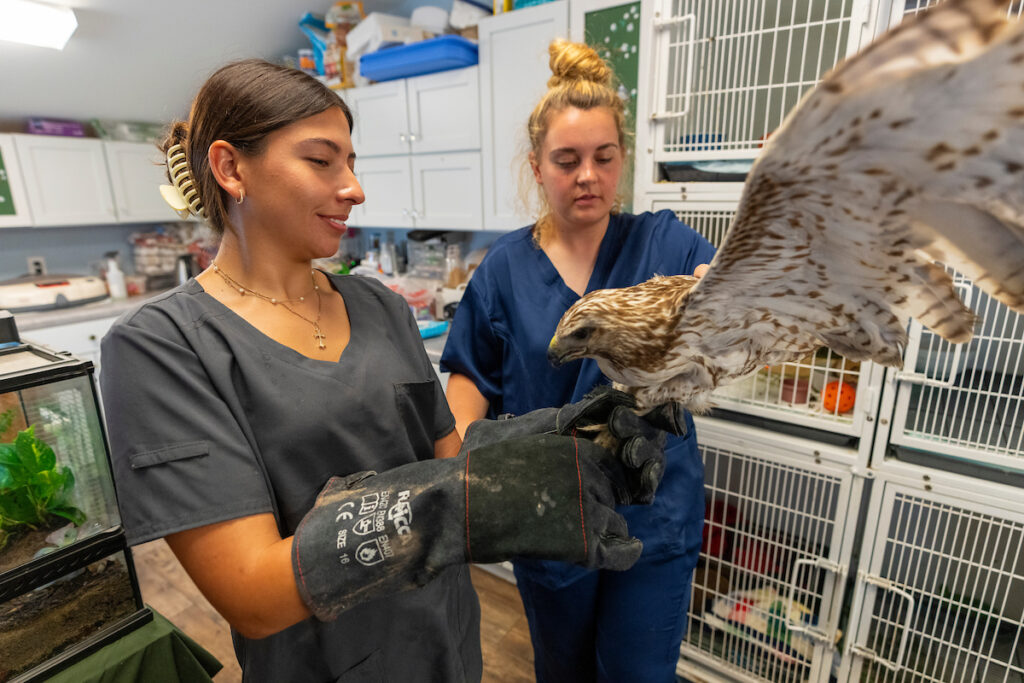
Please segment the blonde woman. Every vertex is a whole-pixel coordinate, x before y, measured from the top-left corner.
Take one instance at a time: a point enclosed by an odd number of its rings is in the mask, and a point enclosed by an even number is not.
[[[546,358],[547,344],[561,315],[588,290],[635,285],[655,275],[702,274],[715,251],[709,243],[667,211],[632,215],[617,212],[627,148],[623,104],[613,88],[610,69],[589,46],[556,40],[550,47],[551,78],[548,91],[529,117],[530,167],[545,208],[534,224],[498,238],[478,268],[457,311],[441,364],[452,373],[446,393],[460,431],[479,418],[505,413],[520,414],[578,399],[606,381],[592,359],[553,369]],[[558,562],[518,560],[514,567],[529,622],[538,682],[597,681],[672,681],[686,619],[692,574],[700,548],[704,511],[703,468],[690,415],[686,415],[687,434],[668,439],[665,476],[652,505],[619,508],[645,546],[640,561],[627,572],[590,571]]]

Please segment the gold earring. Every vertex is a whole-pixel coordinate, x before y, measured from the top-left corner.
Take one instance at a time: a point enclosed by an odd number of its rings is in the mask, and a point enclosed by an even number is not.
[[[244,194],[244,190],[242,190],[239,195],[235,200],[237,205],[238,204],[242,204],[244,200],[245,196]]]

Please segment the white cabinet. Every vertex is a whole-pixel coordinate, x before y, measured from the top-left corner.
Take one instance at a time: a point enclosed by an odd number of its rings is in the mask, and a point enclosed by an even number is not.
[[[31,215],[28,200],[15,146],[13,136],[9,135],[0,135],[0,227],[19,227],[31,225]]]
[[[480,170],[480,152],[473,151],[372,158],[360,158],[356,164],[356,174],[367,198],[364,204],[354,207],[348,223],[354,226],[369,227],[407,227],[453,229],[479,229],[482,224],[482,212]]]
[[[552,39],[568,35],[568,4],[563,0],[483,19],[479,24],[481,105],[484,223],[486,229],[504,230],[515,229],[531,222],[533,218],[516,210],[515,196],[520,165],[527,162],[521,153],[526,141],[527,117],[546,90],[546,83],[550,76],[548,47]]]
[[[481,172],[481,157],[479,152],[461,152],[457,153],[414,155],[411,159],[414,203],[415,207],[414,220],[416,227],[463,229],[477,230],[482,227]]]
[[[467,229],[476,230],[482,227],[479,84],[477,66],[348,90],[345,97],[355,116],[353,143],[357,154],[356,175],[366,196],[366,203],[353,208],[348,223],[355,227]]]
[[[28,135],[13,135],[32,213],[33,225],[40,226],[111,224],[117,221],[102,140]]]
[[[163,155],[152,143],[120,142],[103,142],[117,214],[119,222],[177,221],[181,220],[163,199],[158,189],[159,185],[167,183]]]
[[[398,80],[365,87],[349,89],[345,92],[343,99],[351,109],[354,120],[352,138],[354,148],[360,164],[365,157],[385,155],[405,154],[409,152],[408,138],[409,129],[407,108],[406,85],[404,80]]]
[[[408,156],[393,156],[374,158],[358,158],[355,167],[356,176],[363,190],[366,200],[363,204],[354,206],[349,217],[348,224],[355,227],[413,227],[413,196],[410,164]]]
[[[344,99],[352,110],[354,118],[353,142],[357,155],[361,158],[376,156],[476,149],[480,147],[478,67],[470,67],[413,78],[386,82],[346,91]]]
[[[411,150],[414,154],[461,150],[479,149],[481,144],[480,125],[479,68],[475,66],[463,69],[452,70],[407,80],[407,92]]]

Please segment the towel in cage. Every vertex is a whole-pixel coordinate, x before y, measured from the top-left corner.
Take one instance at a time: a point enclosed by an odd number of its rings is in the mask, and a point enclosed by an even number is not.
[[[766,649],[783,661],[793,663],[811,660],[816,642],[805,634],[792,632],[786,624],[787,620],[792,623],[814,625],[816,621],[810,609],[800,603],[781,596],[772,587],[762,587],[753,590],[735,591],[715,600],[709,613],[704,614],[705,622],[713,628],[731,633]],[[836,640],[841,636],[837,631]]]

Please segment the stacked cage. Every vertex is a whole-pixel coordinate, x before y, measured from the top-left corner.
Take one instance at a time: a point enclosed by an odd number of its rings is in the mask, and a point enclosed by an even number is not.
[[[687,679],[703,681],[993,681],[1024,683],[1024,555],[1021,537],[1024,501],[1024,321],[953,272],[957,289],[980,317],[974,340],[963,346],[950,345],[913,322],[902,370],[849,362],[826,348],[798,362],[765,368],[736,384],[716,391],[712,418],[698,421],[698,438],[705,463],[706,525],[678,671]],[[643,5],[640,74],[650,74],[639,92],[634,209],[672,212],[715,245],[720,246],[735,213],[749,166],[789,111],[835,63],[864,47],[875,35],[937,2],[892,0],[659,0]],[[1008,12],[1019,18],[1023,3],[1016,2]]]
[[[0,681],[43,680],[74,661],[150,620],[152,615],[144,608],[117,510],[105,437],[90,363],[29,344],[0,339],[0,654]]]

